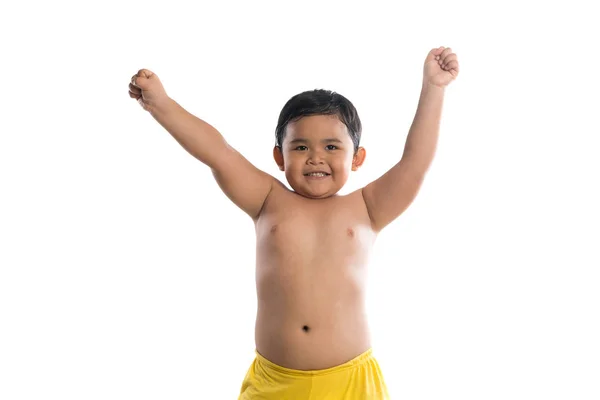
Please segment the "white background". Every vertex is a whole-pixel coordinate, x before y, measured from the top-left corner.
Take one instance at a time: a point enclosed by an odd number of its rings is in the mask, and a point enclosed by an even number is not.
[[[216,128],[255,165],[284,181],[271,156],[277,117],[285,102],[296,93],[317,88],[338,91],[354,103],[363,122],[363,144],[369,153],[363,168],[351,176],[345,194],[374,180],[399,160],[417,106],[424,58],[433,47],[450,46],[459,58],[461,74],[446,90],[438,151],[419,195],[411,207],[379,236],[370,268],[368,296],[374,350],[394,399],[600,399],[600,224],[598,179],[599,91],[598,20],[587,2],[570,1],[566,7],[545,3],[412,2],[410,6],[388,2],[124,2],[9,2],[0,9],[1,56],[0,161],[0,399],[235,399],[254,355],[255,281],[255,243],[253,222],[221,193],[208,168],[192,157],[127,94],[130,77],[143,67],[157,72],[171,97]]]

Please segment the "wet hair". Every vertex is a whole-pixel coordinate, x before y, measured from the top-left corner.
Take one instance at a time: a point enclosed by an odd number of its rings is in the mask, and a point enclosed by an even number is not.
[[[358,151],[362,130],[362,125],[356,109],[348,99],[340,94],[329,90],[319,89],[306,91],[293,96],[284,106],[280,114],[275,132],[276,140],[276,146],[281,148],[286,134],[286,130],[287,126],[290,122],[294,122],[305,116],[318,115],[336,115],[346,126],[354,145],[354,152]]]

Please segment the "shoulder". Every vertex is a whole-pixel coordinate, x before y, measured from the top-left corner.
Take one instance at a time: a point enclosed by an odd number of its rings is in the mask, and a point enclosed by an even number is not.
[[[335,207],[334,209],[345,215],[349,218],[353,219],[362,224],[370,226],[372,230],[373,227],[367,206],[363,194],[363,187],[346,195],[337,197],[335,203]]]
[[[271,189],[264,202],[261,210],[255,220],[256,221],[264,214],[275,207],[280,204],[284,201],[289,201],[289,199],[293,197],[294,193],[287,188],[281,181],[274,177],[272,177],[272,185]]]

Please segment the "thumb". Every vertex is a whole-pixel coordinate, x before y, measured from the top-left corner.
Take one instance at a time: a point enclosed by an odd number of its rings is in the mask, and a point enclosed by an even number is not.
[[[137,74],[132,77],[132,84],[137,87],[143,90],[147,90],[150,86],[152,81],[158,79],[157,75],[151,71],[147,69],[140,69]]]

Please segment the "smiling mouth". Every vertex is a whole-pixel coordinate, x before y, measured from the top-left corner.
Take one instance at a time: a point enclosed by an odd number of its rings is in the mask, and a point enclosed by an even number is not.
[[[309,177],[325,177],[330,175],[330,174],[322,172],[318,172],[316,173],[312,173],[304,174],[304,176]]]

